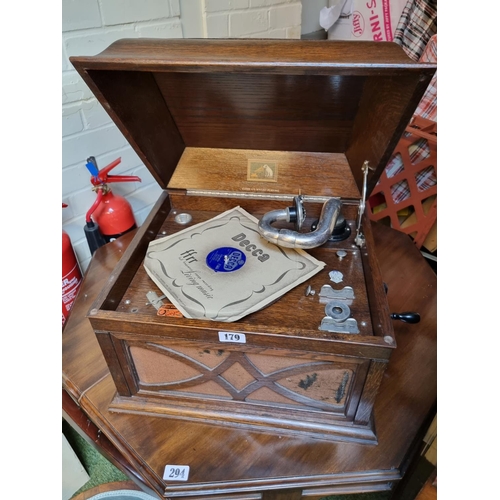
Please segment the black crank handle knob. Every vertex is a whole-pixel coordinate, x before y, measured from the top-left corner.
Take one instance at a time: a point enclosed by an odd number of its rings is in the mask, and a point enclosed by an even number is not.
[[[420,317],[419,313],[413,312],[404,312],[402,313],[391,313],[390,315],[391,319],[398,320],[402,321],[403,322],[411,324],[415,324],[420,322]]]

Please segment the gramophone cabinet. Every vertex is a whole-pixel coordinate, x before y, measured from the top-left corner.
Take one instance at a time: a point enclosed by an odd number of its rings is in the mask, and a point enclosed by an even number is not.
[[[369,224],[366,213],[358,214],[363,197],[370,194],[434,73],[436,66],[412,62],[394,43],[280,40],[179,40],[133,39],[117,41],[98,56],[70,58],[72,63],[164,191],[122,257],[88,314],[117,389],[110,410],[240,427],[278,434],[301,435],[324,440],[349,440],[370,445],[377,442],[372,410],[386,367],[397,344]],[[259,219],[269,211],[291,205],[297,195],[303,196],[306,216],[303,226],[309,232],[328,199],[339,198],[350,235],[342,241],[330,241],[306,252],[327,265],[321,271],[268,306],[235,322],[219,322],[158,314],[147,293],[163,294],[144,271],[144,258],[150,242],[212,218],[237,205]],[[349,308],[360,333],[338,333],[319,328],[325,316],[324,286],[350,286],[356,295]],[[334,269],[344,276],[340,285],[331,282],[330,273]],[[273,171],[267,178],[255,173],[265,164]],[[358,222],[364,239],[362,245],[357,244]]]

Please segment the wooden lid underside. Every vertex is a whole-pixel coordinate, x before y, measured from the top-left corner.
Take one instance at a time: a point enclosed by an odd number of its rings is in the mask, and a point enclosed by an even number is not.
[[[379,42],[337,42],[286,40],[141,40],[120,40],[96,57],[71,57],[72,63],[162,187],[166,188],[186,147],[344,154],[359,190],[362,185],[361,166],[366,159],[374,169],[369,180],[369,191],[374,187],[406,125],[409,121],[435,70],[435,66],[413,63],[396,44]]]

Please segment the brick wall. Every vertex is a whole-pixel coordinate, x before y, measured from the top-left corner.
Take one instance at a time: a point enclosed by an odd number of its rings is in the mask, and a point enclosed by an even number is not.
[[[301,17],[302,5],[301,1],[283,0],[205,0],[203,14],[207,38],[222,38],[226,37],[235,38],[245,37],[258,38],[300,38],[301,30]]]
[[[86,269],[91,257],[84,234],[85,214],[95,200],[95,193],[91,190],[90,175],[85,166],[87,156],[95,156],[100,169],[120,156],[122,163],[113,170],[112,174],[138,175],[143,182],[110,184],[114,193],[126,197],[132,206],[138,225],[142,224],[160,193],[160,189],[131,147],[73,68],[67,57],[74,55],[96,55],[117,39],[143,37],[170,38],[183,38],[185,30],[193,36],[212,38],[239,38],[243,37],[272,38],[301,38],[301,2],[290,0],[62,0],[62,201],[69,206],[62,210],[62,228],[68,232],[82,269]],[[199,23],[193,18],[199,16]]]

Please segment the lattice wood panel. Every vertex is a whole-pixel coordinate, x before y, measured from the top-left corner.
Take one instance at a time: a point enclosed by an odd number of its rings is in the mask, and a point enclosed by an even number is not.
[[[329,361],[317,361],[301,358],[268,356],[241,352],[179,347],[172,349],[148,342],[148,349],[133,345],[130,350],[139,379],[138,384],[141,389],[158,391],[166,393],[181,393],[201,397],[220,397],[233,401],[261,403],[266,402],[288,406],[303,406],[315,409],[342,412],[350,392],[357,365],[352,363],[336,363]]]
[[[403,135],[395,149],[393,155],[368,201],[368,217],[375,222],[389,217],[391,227],[410,235],[418,248],[422,246],[437,217],[437,122],[415,116]]]

